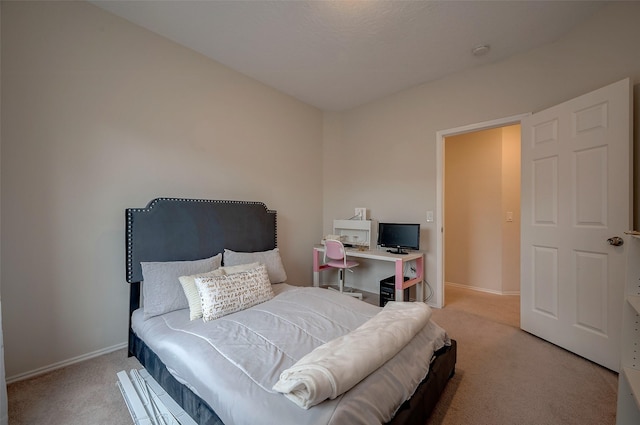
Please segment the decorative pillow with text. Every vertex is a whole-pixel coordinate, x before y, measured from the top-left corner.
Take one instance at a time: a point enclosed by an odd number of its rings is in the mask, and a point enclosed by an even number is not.
[[[213,320],[235,312],[243,310],[271,299],[274,295],[265,264],[261,264],[256,268],[228,275],[224,274],[217,276],[195,278],[196,286],[200,295],[203,318],[204,322]]]
[[[195,283],[195,279],[201,277],[208,277],[225,274],[221,268],[217,269],[207,273],[199,274],[188,276],[179,276],[180,285],[181,284],[188,302],[190,313],[190,319],[194,320],[202,317],[202,312],[200,295]]]

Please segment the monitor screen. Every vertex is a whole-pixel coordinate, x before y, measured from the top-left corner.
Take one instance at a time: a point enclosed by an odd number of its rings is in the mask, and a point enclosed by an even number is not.
[[[378,245],[382,247],[395,248],[395,250],[387,250],[390,252],[398,254],[404,254],[408,253],[404,249],[419,250],[420,230],[420,224],[396,223],[379,223],[378,232]]]

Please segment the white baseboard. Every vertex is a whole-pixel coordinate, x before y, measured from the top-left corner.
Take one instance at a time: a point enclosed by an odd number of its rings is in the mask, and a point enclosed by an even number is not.
[[[520,295],[520,291],[501,291],[484,288],[455,283],[451,282],[445,282],[445,285],[472,290],[480,292],[489,293],[497,295]]]
[[[30,378],[77,363],[122,349],[127,347],[128,343],[124,342],[116,345],[92,352],[46,366],[27,372],[12,376],[6,378],[6,383],[8,384]]]

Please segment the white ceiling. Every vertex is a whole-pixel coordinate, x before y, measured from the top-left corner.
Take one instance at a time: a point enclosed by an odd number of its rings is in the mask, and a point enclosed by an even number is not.
[[[604,5],[607,1],[484,1],[320,0],[275,1],[219,0],[200,1],[180,0],[149,0],[143,1],[95,0],[93,4],[205,55],[229,67],[320,109],[334,111],[349,109],[418,84],[434,80],[455,72],[500,60],[556,40]],[[492,47],[487,55],[479,57],[470,54],[473,47],[487,43]]]

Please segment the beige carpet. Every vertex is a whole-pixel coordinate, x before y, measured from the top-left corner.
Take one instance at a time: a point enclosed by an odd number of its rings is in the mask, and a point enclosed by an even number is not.
[[[514,296],[500,296],[448,287],[446,294],[446,307],[440,310],[434,309],[434,320],[447,330],[452,337],[458,340],[458,361],[456,374],[449,383],[428,424],[442,425],[556,424],[603,425],[615,423],[617,380],[616,374],[519,330],[519,298]],[[117,371],[141,367],[135,359],[126,357],[125,349],[8,386],[9,414],[9,425],[55,425],[132,424],[131,419],[116,384]]]
[[[133,423],[122,396],[116,384],[117,380],[116,373],[122,370],[140,369],[142,365],[134,358],[128,358],[124,349],[29,379],[8,385],[9,425],[129,425]]]
[[[446,308],[434,311],[433,317],[458,343],[458,361],[455,375],[446,388],[428,424],[488,424],[514,424],[603,425],[615,423],[617,388],[617,374],[529,334],[519,329],[519,296],[500,296],[457,288],[447,287],[445,295]]]

